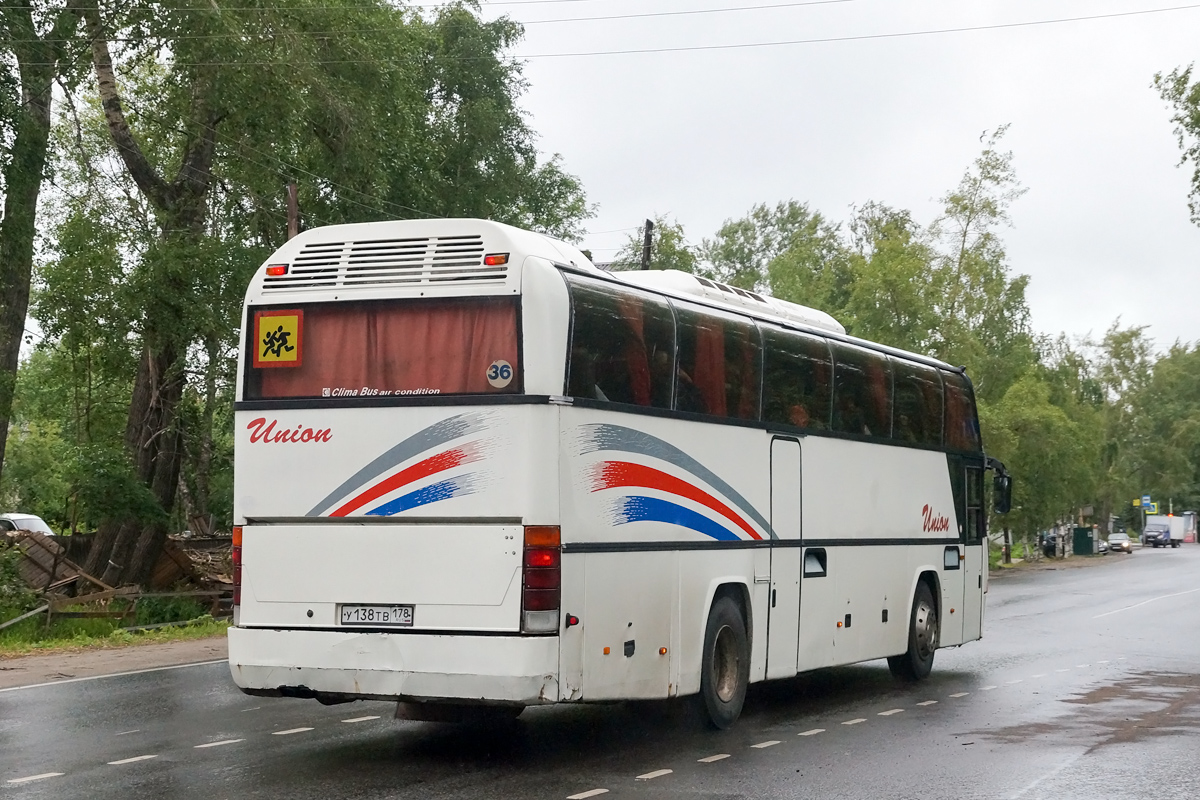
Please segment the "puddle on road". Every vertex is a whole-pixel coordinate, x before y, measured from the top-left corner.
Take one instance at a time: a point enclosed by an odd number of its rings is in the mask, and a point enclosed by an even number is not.
[[[1012,744],[1052,738],[1057,745],[1071,740],[1087,746],[1089,754],[1109,745],[1140,742],[1159,737],[1200,734],[1200,676],[1167,672],[1149,672],[1125,677],[1060,701],[1071,709],[1052,720],[1035,722],[995,729],[972,731],[974,735]]]

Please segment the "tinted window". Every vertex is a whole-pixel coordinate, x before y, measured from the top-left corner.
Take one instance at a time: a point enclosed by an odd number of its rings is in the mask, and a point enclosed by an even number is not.
[[[981,450],[981,444],[979,426],[972,389],[968,380],[963,374],[944,372],[942,374],[945,390],[945,446],[949,449],[977,452]]]
[[[879,437],[891,436],[891,366],[885,356],[866,349],[834,342],[833,346],[835,362],[833,429],[840,432]]]
[[[747,319],[679,305],[676,309],[678,338],[678,364],[675,409],[743,419],[757,419],[759,406],[761,349],[757,327]]]
[[[764,341],[763,420],[825,431],[829,427],[831,408],[830,404],[832,365],[828,344],[823,338],[772,328],[764,328],[762,332]]]
[[[940,447],[942,442],[943,402],[941,378],[935,368],[900,360],[895,358],[892,362],[894,371],[894,395],[893,438],[907,442]]]
[[[518,325],[519,306],[516,298],[456,298],[435,300],[419,299],[301,304],[270,308],[252,307],[247,314],[245,399],[321,398],[369,398],[400,395],[473,394],[521,392]]]
[[[674,353],[674,323],[670,307],[665,302],[654,297],[567,275],[572,300],[573,318],[566,394],[575,397],[663,408],[670,408],[672,364]]]

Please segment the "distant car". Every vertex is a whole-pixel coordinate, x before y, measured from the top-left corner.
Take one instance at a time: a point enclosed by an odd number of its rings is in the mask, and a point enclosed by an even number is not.
[[[1156,548],[1171,545],[1170,531],[1168,526],[1159,524],[1148,524],[1143,532],[1142,540],[1143,546],[1148,545]]]
[[[6,532],[22,530],[49,535],[55,535],[54,531],[40,517],[31,514],[15,513],[0,514],[0,532]]]
[[[1110,550],[1114,552],[1132,553],[1132,542],[1127,533],[1112,533],[1108,538],[1107,544]]]
[[[1107,554],[1109,550],[1109,546],[1106,540],[1099,538],[1098,543],[1098,554]]]

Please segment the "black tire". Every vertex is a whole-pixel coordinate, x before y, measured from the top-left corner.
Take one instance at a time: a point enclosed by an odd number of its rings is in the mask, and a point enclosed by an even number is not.
[[[700,693],[709,723],[717,729],[724,730],[732,726],[741,713],[749,680],[750,650],[745,621],[740,606],[730,596],[721,596],[714,601],[709,613],[703,647]]]
[[[1172,541],[1171,543],[1171,547],[1173,548],[1177,548],[1180,546],[1180,542]]]
[[[894,677],[907,681],[915,681],[925,679],[931,672],[939,638],[940,624],[937,608],[932,592],[924,581],[920,581],[917,585],[910,617],[907,652],[888,658],[888,666]]]

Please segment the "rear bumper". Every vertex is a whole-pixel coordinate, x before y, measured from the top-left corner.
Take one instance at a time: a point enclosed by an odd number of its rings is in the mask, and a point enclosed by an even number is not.
[[[228,634],[230,670],[235,683],[249,693],[317,697],[321,699],[393,699],[419,702],[440,700],[533,705],[558,702],[558,637],[481,636],[229,628]]]

